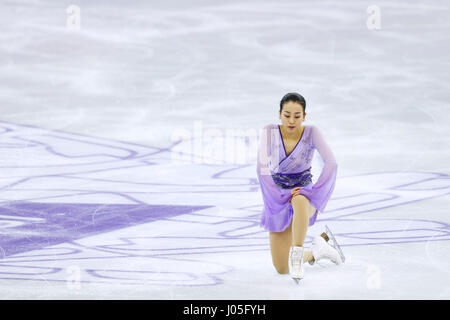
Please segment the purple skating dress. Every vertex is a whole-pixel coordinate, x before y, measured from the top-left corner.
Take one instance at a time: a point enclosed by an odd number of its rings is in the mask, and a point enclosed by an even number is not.
[[[293,215],[293,209],[290,203],[291,190],[295,187],[301,187],[299,194],[304,195],[317,210],[314,216],[309,219],[309,226],[314,225],[319,211],[323,212],[334,189],[337,173],[337,163],[333,154],[323,138],[318,128],[312,125],[305,126],[302,136],[290,154],[287,157],[281,133],[280,126],[275,124],[271,124],[264,127],[260,136],[257,165],[257,176],[260,185],[264,203],[260,224],[265,230],[273,232],[282,232],[290,225]],[[311,164],[316,148],[323,163],[321,174],[316,182],[312,183]]]

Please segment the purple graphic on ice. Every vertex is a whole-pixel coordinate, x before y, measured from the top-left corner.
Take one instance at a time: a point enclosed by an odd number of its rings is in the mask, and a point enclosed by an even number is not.
[[[0,122],[1,173],[0,238],[0,279],[26,279],[42,281],[67,281],[67,269],[74,265],[81,270],[81,282],[138,283],[161,285],[192,286],[218,285],[223,281],[221,276],[234,270],[232,265],[222,261],[201,258],[208,254],[241,252],[259,250],[269,252],[268,234],[258,226],[262,203],[254,165],[218,165],[186,164],[171,160],[171,147],[159,148],[9,123]],[[324,213],[319,216],[313,230],[318,231],[326,224],[331,224],[343,247],[450,240],[450,226],[446,222],[426,219],[377,217],[377,213],[411,203],[450,194],[450,180],[448,174],[404,171],[400,172],[384,172],[338,178],[335,191]],[[310,244],[312,237],[308,234],[306,244]]]
[[[111,231],[143,223],[171,217],[181,214],[202,209],[207,206],[182,206],[130,204],[107,204],[59,203],[15,202],[7,202],[0,205],[0,225],[3,229],[7,228],[8,232],[0,234],[0,244],[3,256],[9,256],[13,254],[39,249],[43,247],[71,241],[103,232]]]

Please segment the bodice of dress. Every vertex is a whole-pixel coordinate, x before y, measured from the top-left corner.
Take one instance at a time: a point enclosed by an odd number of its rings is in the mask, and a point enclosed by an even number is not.
[[[306,125],[302,136],[290,154],[286,155],[279,126],[271,124],[264,127],[262,131],[258,152],[258,157],[256,169],[264,203],[264,208],[262,212],[261,226],[272,232],[281,232],[290,224],[292,216],[292,207],[290,203],[291,195],[290,190],[295,184],[308,179],[308,172],[311,167],[315,149],[322,160],[322,169],[317,181],[309,183],[299,190],[299,195],[304,195],[319,212],[323,212],[334,189],[337,172],[337,162],[331,150],[317,127]],[[314,223],[314,218],[310,223]]]
[[[306,170],[311,167],[311,163],[314,155],[314,148],[312,142],[311,127],[306,125],[301,138],[290,154],[287,157],[279,126],[277,125],[272,125],[270,132],[271,138],[270,140],[271,144],[269,158],[269,168],[272,173],[281,173],[288,174],[299,173]]]

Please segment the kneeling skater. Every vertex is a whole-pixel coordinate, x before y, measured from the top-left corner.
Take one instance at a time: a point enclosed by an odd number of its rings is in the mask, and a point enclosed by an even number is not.
[[[288,93],[281,99],[279,114],[282,125],[271,124],[264,127],[261,134],[257,165],[257,174],[264,202],[260,225],[270,232],[270,245],[273,263],[279,274],[289,274],[297,283],[304,277],[303,263],[307,261],[311,264],[324,258],[332,261],[336,264],[341,264],[345,258],[334,237],[328,227],[321,235],[315,236],[310,250],[305,250],[303,245],[308,227],[315,223],[318,213],[323,211],[334,189],[337,172],[337,163],[332,152],[326,143],[317,127],[312,125],[302,125],[306,116],[306,101],[299,93]],[[323,161],[323,168],[317,181],[313,185],[311,171],[311,163],[314,153],[316,149]],[[328,241],[331,237],[331,246]]]

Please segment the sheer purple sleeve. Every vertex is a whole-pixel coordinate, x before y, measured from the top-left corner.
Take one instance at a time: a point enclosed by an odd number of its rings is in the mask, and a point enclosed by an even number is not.
[[[269,160],[271,156],[271,152],[278,152],[278,150],[272,150],[271,132],[272,128],[269,124],[261,131],[259,149],[258,148],[257,171],[257,175],[261,190],[264,203],[264,210],[263,219],[267,218],[267,216],[278,214],[284,210],[290,199],[290,193],[282,193],[278,186],[274,182],[268,166]]]
[[[320,176],[314,185],[300,189],[299,194],[306,196],[318,211],[323,212],[329,199],[334,189],[337,173],[337,163],[331,150],[325,141],[317,127],[312,127],[312,140],[313,146],[318,152],[323,162],[323,167]]]

